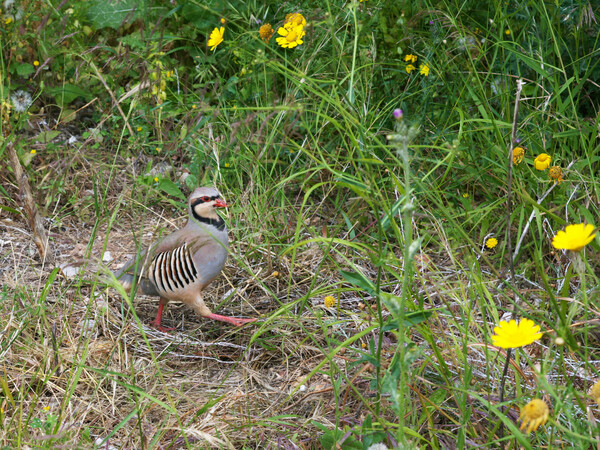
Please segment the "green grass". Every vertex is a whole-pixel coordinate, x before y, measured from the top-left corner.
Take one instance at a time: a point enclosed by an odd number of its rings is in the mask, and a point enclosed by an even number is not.
[[[569,224],[599,222],[599,47],[596,19],[600,12],[593,2],[366,2],[309,2],[298,4],[251,2],[87,2],[71,6],[30,0],[2,10],[0,63],[1,135],[0,156],[6,161],[6,144],[15,145],[48,231],[54,260],[44,262],[38,257],[11,167],[2,171],[0,212],[2,292],[0,296],[0,445],[5,447],[200,448],[367,448],[379,442],[391,448],[590,446],[598,441],[597,405],[587,392],[597,379],[598,243],[595,239],[577,256],[552,247],[552,236]],[[216,185],[226,199],[231,254],[221,277],[206,290],[206,301],[217,312],[261,319],[239,330],[202,320],[185,306],[169,305],[164,321],[178,330],[168,336],[147,326],[159,302],[142,296],[132,299],[108,282],[102,254],[110,250],[113,270],[134,250],[182,224],[187,193],[199,185]],[[510,352],[491,346],[495,325],[512,317],[532,319],[545,332],[541,340]],[[288,13],[300,11],[307,20],[303,44],[289,50],[259,39],[259,26],[268,21],[277,32]],[[519,409],[536,397],[550,405],[549,421],[529,435],[520,430]],[[564,181],[557,184],[533,162],[543,152],[563,171]],[[205,44],[222,17],[226,19],[224,40],[212,53]],[[509,151],[517,145],[525,148],[525,159],[509,171]],[[30,93],[33,103],[20,113],[13,97],[20,90]],[[84,267],[77,276],[66,278],[55,267],[66,263]],[[407,74],[407,54],[417,55],[416,69]],[[514,117],[518,79],[525,82]],[[323,297],[334,295],[336,307],[325,308]],[[490,236],[499,240],[494,250],[484,246]],[[404,112],[400,121],[392,115],[398,107]]]

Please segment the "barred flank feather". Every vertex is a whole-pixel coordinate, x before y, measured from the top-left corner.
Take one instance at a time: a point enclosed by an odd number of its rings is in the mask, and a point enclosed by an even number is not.
[[[183,289],[196,281],[198,277],[198,273],[186,242],[183,245],[172,250],[160,253],[153,259],[149,272],[149,276],[158,290],[166,293],[173,292]]]

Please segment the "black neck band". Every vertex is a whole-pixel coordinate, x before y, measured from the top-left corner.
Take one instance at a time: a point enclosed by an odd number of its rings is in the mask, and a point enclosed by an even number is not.
[[[192,208],[192,213],[195,220],[201,223],[202,223],[214,226],[216,228],[220,231],[221,231],[225,228],[225,224],[224,220],[220,217],[217,219],[208,218],[199,216]]]
[[[193,218],[197,221],[201,223],[207,224],[213,226],[221,231],[225,228],[225,224],[224,220],[220,217],[216,219],[203,217],[197,214],[195,210],[195,206],[204,202],[201,198],[195,200],[191,202],[191,209]],[[220,197],[215,196],[213,197],[209,197],[211,201]]]

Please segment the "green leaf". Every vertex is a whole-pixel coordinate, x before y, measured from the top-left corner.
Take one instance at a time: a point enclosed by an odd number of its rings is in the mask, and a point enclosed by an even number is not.
[[[382,218],[381,222],[381,226],[384,231],[388,229],[390,225],[392,220],[397,216],[401,206],[404,200],[404,195],[396,201],[388,213]]]
[[[370,295],[375,296],[376,289],[374,284],[360,272],[351,272],[345,271],[340,269],[339,271],[346,281],[353,285],[358,287],[369,293]]]
[[[404,328],[416,325],[429,319],[429,317],[437,310],[427,310],[423,311],[418,311],[414,312],[406,313],[404,317]],[[383,332],[392,330],[396,330],[400,329],[398,320],[390,320],[382,329]]]
[[[141,9],[145,9],[144,2],[139,2],[135,0],[91,0],[89,8],[87,12],[87,19],[98,29],[107,27],[117,29],[124,23],[131,23],[137,18],[141,16]]]
[[[57,130],[49,130],[39,133],[38,135],[35,139],[35,141],[43,143],[48,143],[58,136],[61,132]]]
[[[51,95],[55,98],[57,104],[63,106],[69,104],[77,98],[80,97],[87,101],[91,100],[93,96],[89,90],[85,90],[76,85],[70,84],[65,84],[58,87],[50,88],[46,89],[46,92]]]
[[[181,199],[186,201],[186,196],[184,195],[176,184],[170,180],[166,179],[161,179],[158,188],[167,194]]]
[[[17,74],[22,77],[27,77],[35,72],[35,69],[33,65],[26,63],[22,63],[17,66],[16,69]]]

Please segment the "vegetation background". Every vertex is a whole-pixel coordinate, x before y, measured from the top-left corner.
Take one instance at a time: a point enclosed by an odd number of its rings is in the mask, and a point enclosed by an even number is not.
[[[552,248],[552,236],[568,223],[598,224],[599,190],[600,6],[593,1],[308,1],[304,2],[107,0],[69,1],[5,0],[1,8],[0,97],[2,114],[0,209],[0,444],[5,448],[341,448],[590,447],[599,445],[598,408],[587,392],[599,376],[599,244],[596,239],[577,256]],[[229,204],[230,257],[222,276],[205,293],[215,312],[261,319],[240,329],[203,320],[183,306],[169,305],[164,322],[178,329],[168,335],[146,326],[158,307],[155,298],[130,298],[107,285],[107,267],[117,268],[135,249],[182,224],[188,192],[201,185],[216,185]],[[10,145],[16,150],[50,239],[48,256],[42,261],[33,242],[14,169],[7,165]],[[512,317],[529,318],[542,327],[543,339],[511,353],[490,344],[495,325]],[[535,397],[550,405],[549,421],[531,434],[519,430],[519,408]],[[302,44],[284,49],[275,40],[289,13],[301,13],[306,20]],[[549,155],[560,176],[533,166],[540,153]],[[223,41],[210,51],[208,36],[223,25]],[[258,30],[269,22],[276,34],[268,40]],[[512,161],[510,152],[518,144],[525,159]]]

